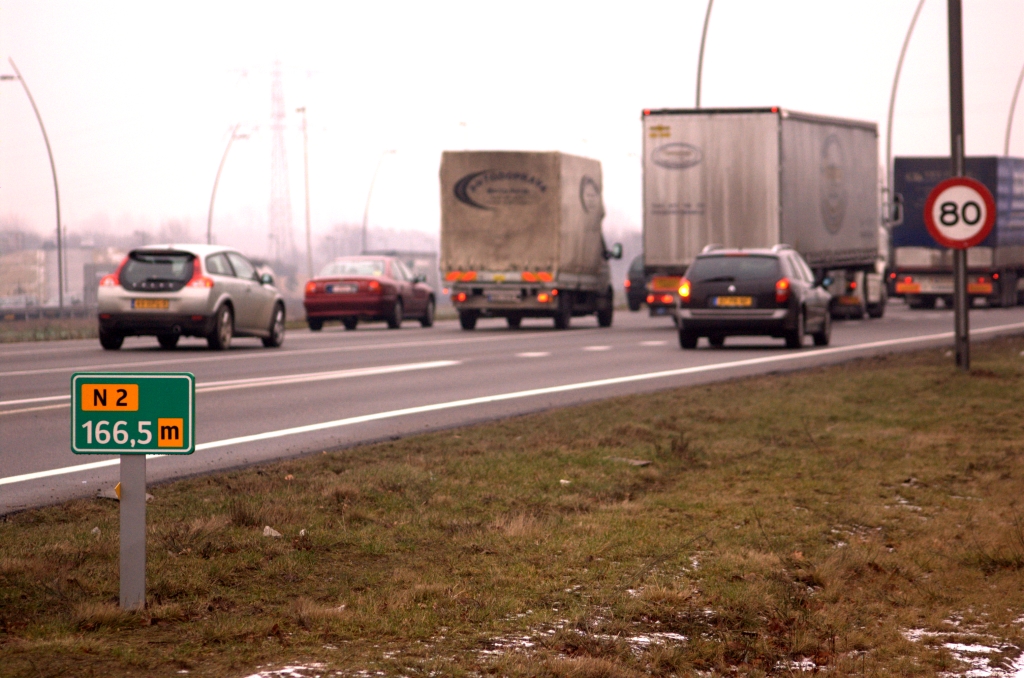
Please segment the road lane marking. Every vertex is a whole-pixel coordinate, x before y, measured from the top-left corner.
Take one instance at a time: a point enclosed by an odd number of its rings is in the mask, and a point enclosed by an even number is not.
[[[608,345],[596,345],[592,346],[586,346],[581,349],[585,351],[597,352],[610,350],[612,347]]]
[[[547,357],[551,355],[551,352],[529,352],[517,353],[515,357],[528,358],[532,358]]]
[[[652,341],[644,341],[640,342],[640,345],[645,346],[662,346],[667,344],[668,342],[664,340],[654,340]]]
[[[462,361],[441,360],[436,361],[350,369],[327,372],[318,372],[210,382],[196,385],[196,394],[237,389],[311,382],[388,374],[458,365]],[[37,398],[7,401],[0,401],[0,406],[7,406],[52,401],[70,401],[70,395],[62,395]],[[65,407],[69,406],[70,402],[66,402],[62,404],[13,410],[0,411],[0,416],[5,415]]]
[[[953,331],[935,334],[877,341],[845,346],[795,351],[783,355],[767,356],[742,360],[609,378],[550,387],[546,387],[412,407],[364,415],[198,444],[194,447],[197,452],[212,449],[272,439],[406,416],[526,398],[658,379],[776,363],[792,362],[800,359],[857,352],[877,348],[895,347],[953,338]],[[112,459],[82,465],[53,469],[0,479],[0,486],[117,465],[120,459]],[[1024,329],[1024,322],[971,331],[971,336]],[[147,455],[147,459],[156,459],[165,455]]]
[[[292,350],[262,351],[247,351],[236,354],[222,354],[191,359],[182,351],[179,358],[117,363],[31,369],[0,372],[0,378],[5,377],[80,371],[129,370],[144,366],[166,365],[186,363],[190,364],[216,361],[247,360],[277,357],[288,357],[314,354],[401,348],[416,348],[471,343],[482,343],[494,341],[536,339],[539,335],[528,333],[509,333],[501,335],[471,338],[413,342],[395,342]],[[602,330],[595,328],[578,330],[571,334],[558,333],[558,337],[574,337],[586,332],[597,332]]]

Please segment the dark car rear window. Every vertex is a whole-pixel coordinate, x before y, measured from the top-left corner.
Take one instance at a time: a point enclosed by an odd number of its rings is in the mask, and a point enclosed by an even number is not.
[[[686,277],[693,283],[716,281],[736,281],[774,279],[781,277],[778,257],[751,255],[720,255],[708,257],[697,257],[687,272]]]
[[[185,252],[132,252],[120,273],[120,281],[123,286],[130,289],[151,289],[155,290],[180,289],[190,280],[193,274],[193,255]]]

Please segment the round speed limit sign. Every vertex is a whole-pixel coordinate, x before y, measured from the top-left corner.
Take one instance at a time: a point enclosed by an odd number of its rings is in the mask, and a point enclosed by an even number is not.
[[[925,204],[924,219],[929,232],[940,245],[953,249],[965,249],[978,245],[990,234],[996,219],[996,205],[990,191],[981,182],[965,177],[954,177],[939,183],[930,193]]]

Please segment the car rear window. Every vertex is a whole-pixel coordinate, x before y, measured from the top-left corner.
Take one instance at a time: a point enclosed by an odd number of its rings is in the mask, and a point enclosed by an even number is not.
[[[686,277],[694,283],[717,281],[736,281],[770,279],[776,279],[781,277],[778,257],[750,255],[720,255],[707,257],[697,257],[687,272]]]
[[[120,280],[123,286],[133,289],[179,289],[192,278],[194,255],[186,252],[136,252],[131,252],[120,274]]]
[[[358,260],[337,260],[330,263],[322,269],[320,276],[323,277],[353,275],[356,276],[367,276],[378,277],[383,276],[385,265],[383,260],[369,260],[362,259]]]

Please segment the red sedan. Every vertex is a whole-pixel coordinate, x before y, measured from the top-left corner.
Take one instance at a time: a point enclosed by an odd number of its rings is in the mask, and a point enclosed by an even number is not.
[[[435,302],[433,290],[425,284],[423,276],[414,276],[402,262],[396,258],[379,256],[352,256],[339,258],[328,264],[319,275],[306,283],[304,300],[307,322],[312,332],[321,330],[325,321],[340,320],[347,330],[355,330],[359,321],[386,321],[390,329],[400,328],[403,318],[417,318],[423,327],[433,326]]]

